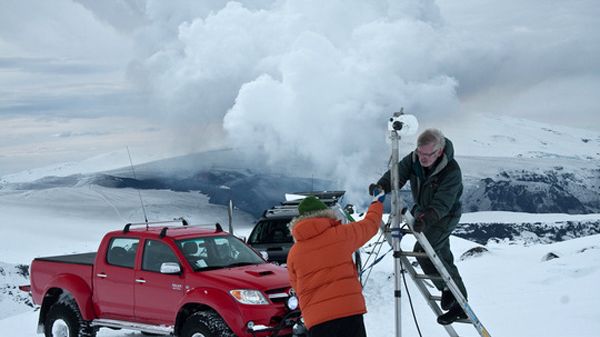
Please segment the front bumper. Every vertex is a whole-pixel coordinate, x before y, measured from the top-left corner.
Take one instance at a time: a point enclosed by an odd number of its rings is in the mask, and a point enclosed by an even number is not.
[[[300,337],[307,336],[307,331],[303,323],[301,316],[301,312],[297,309],[292,311],[288,312],[278,324],[274,326],[247,324],[247,331],[254,337],[264,336],[267,337],[280,337],[287,336]]]

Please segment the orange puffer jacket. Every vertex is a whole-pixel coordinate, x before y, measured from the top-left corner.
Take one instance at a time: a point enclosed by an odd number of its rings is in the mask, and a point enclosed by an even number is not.
[[[290,225],[296,243],[292,247],[287,258],[287,265],[291,283],[297,294],[306,326],[310,328],[318,324],[335,319],[365,313],[366,307],[357,271],[352,259],[352,253],[362,246],[377,233],[382,218],[383,206],[381,202],[373,202],[370,206],[367,214],[363,220],[348,224],[342,224],[331,210],[325,210],[302,217],[296,218]]]

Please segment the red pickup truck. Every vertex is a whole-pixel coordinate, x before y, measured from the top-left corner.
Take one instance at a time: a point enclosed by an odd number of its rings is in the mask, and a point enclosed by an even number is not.
[[[35,304],[41,305],[38,328],[38,333],[44,333],[46,337],[93,337],[100,328],[141,330],[144,334],[172,335],[181,337],[252,336],[288,336],[301,325],[296,299],[290,286],[286,269],[266,262],[259,254],[237,238],[222,230],[220,225],[210,228],[187,225],[184,219],[182,227],[158,223],[127,224],[123,230],[109,232],[102,240],[97,253],[93,253],[37,258],[31,264],[31,293]]]

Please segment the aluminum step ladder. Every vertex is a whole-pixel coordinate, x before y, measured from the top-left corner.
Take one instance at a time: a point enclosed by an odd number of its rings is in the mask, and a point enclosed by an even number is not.
[[[430,286],[426,284],[426,280],[441,280],[454,296],[457,301],[469,318],[455,321],[454,323],[472,324],[481,337],[490,337],[490,334],[478,318],[452,278],[424,234],[412,231],[414,219],[410,213],[403,209],[403,222],[407,224],[410,229],[400,229],[401,235],[414,235],[416,239],[422,247],[425,252],[404,251],[400,249],[393,256],[399,258],[404,269],[409,275],[417,287],[436,317],[440,316],[444,313],[439,304],[441,300],[441,296],[431,294],[429,290]],[[414,268],[409,258],[427,258],[431,261],[438,271],[439,275],[421,274]],[[444,326],[450,337],[460,337],[451,324]]]
[[[415,117],[411,115],[405,115],[402,108],[401,111],[394,113],[387,123],[392,150],[389,165],[391,176],[391,208],[389,232],[389,242],[393,248],[395,283],[395,293],[396,337],[402,337],[401,303],[402,273],[406,270],[437,317],[444,313],[438,303],[442,297],[432,295],[427,288],[424,280],[431,279],[442,280],[469,318],[459,322],[473,325],[481,337],[490,337],[489,333],[479,320],[453,280],[424,234],[413,231],[414,217],[401,206],[399,194],[399,172],[398,168],[399,158],[399,141],[401,136],[414,134],[419,126]],[[440,275],[427,275],[417,273],[408,259],[408,257],[428,257]],[[402,251],[400,244],[403,234],[413,234],[424,250],[424,255],[418,253]],[[443,326],[451,337],[460,337],[451,325]],[[407,224],[411,231],[402,231],[403,223]]]

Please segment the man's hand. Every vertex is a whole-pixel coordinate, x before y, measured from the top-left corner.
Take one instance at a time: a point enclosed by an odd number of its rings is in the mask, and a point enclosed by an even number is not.
[[[416,217],[413,226],[413,230],[418,233],[420,233],[427,227],[432,225],[438,221],[439,220],[437,214],[433,209],[429,208],[430,209],[427,209]]]
[[[369,188],[369,194],[372,196],[374,196],[378,194],[379,193],[375,193],[375,190],[382,191],[385,193],[383,187],[377,184],[373,183],[371,185],[370,183],[368,190]]]

